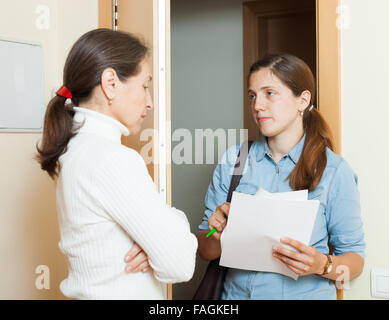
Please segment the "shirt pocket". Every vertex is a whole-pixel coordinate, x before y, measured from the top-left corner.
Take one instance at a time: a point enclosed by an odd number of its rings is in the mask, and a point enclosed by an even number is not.
[[[237,187],[235,191],[238,192],[253,195],[255,195],[259,189],[259,187],[255,184],[249,182],[243,181],[242,182],[243,178],[240,183]]]

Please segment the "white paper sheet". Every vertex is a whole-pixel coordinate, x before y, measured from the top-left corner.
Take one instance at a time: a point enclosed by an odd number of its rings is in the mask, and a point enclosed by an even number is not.
[[[308,200],[308,190],[303,190],[288,192],[277,193],[273,193],[269,192],[264,189],[261,188],[257,191],[256,196],[263,195],[267,197],[273,198],[275,199],[294,200]]]
[[[228,267],[248,270],[280,273],[297,280],[299,276],[289,269],[281,262],[272,256],[272,247],[277,244],[287,247],[280,243],[280,238],[284,236],[297,240],[305,244],[309,243],[320,202],[316,200],[307,200],[307,193],[300,192],[285,194],[270,194],[264,190],[260,190],[255,196],[236,192],[233,193],[227,225],[222,234],[221,241],[222,252],[220,261],[220,265]]]

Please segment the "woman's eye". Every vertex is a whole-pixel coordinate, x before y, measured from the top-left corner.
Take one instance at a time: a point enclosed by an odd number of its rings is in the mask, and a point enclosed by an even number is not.
[[[271,91],[269,91],[266,93],[270,96],[273,96],[275,93]]]
[[[251,100],[255,99],[255,95],[249,95],[249,100]]]

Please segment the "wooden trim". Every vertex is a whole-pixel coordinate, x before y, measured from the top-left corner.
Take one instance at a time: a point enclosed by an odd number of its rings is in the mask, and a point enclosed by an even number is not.
[[[158,0],[153,0],[152,7],[153,5],[153,30],[152,45],[151,52],[152,56],[153,74],[153,102],[154,106],[153,119],[153,127],[154,131],[153,140],[153,180],[156,185],[158,190],[160,189],[159,168],[159,103],[159,68],[158,61],[159,63],[158,54],[159,47],[158,44]]]
[[[99,28],[105,28],[112,29],[112,0],[99,0],[98,4],[99,16],[98,20],[99,18],[98,24]]]
[[[247,79],[246,75],[252,63],[258,58],[259,46],[258,42],[252,41],[251,38],[258,39],[259,36],[258,31],[258,19],[256,19],[256,16],[252,9],[250,4],[245,3],[243,6],[243,47],[244,57],[243,66],[244,70],[243,74],[244,92],[244,128],[248,130],[248,139],[254,141],[259,138],[259,132],[251,114],[250,107],[249,109],[250,103],[246,91],[248,86]]]
[[[167,177],[166,182],[166,192],[167,202],[171,207],[172,203],[172,176],[171,153],[171,34],[170,4],[170,0],[165,0],[166,6],[166,142],[167,164],[166,173]],[[168,300],[173,300],[173,295],[172,297],[173,291],[172,284],[168,284],[167,293]]]
[[[336,23],[337,19],[337,15],[336,10],[339,4],[339,0],[316,0],[317,10],[317,76],[318,108],[328,123],[333,135],[334,145],[334,152],[341,154],[341,88],[340,33]]]
[[[319,110],[327,122],[332,132],[334,145],[334,152],[341,154],[341,64],[340,55],[341,51],[340,32],[337,26],[337,8],[339,5],[339,0],[316,0],[317,46],[317,86],[318,106]],[[337,300],[343,300],[343,289],[336,289],[337,296]]]

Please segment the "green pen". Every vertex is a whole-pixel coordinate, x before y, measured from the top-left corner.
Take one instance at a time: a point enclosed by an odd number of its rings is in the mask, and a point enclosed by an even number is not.
[[[206,238],[207,238],[213,234],[216,230],[215,226],[206,236]],[[226,217],[226,220],[228,220],[228,217]]]

